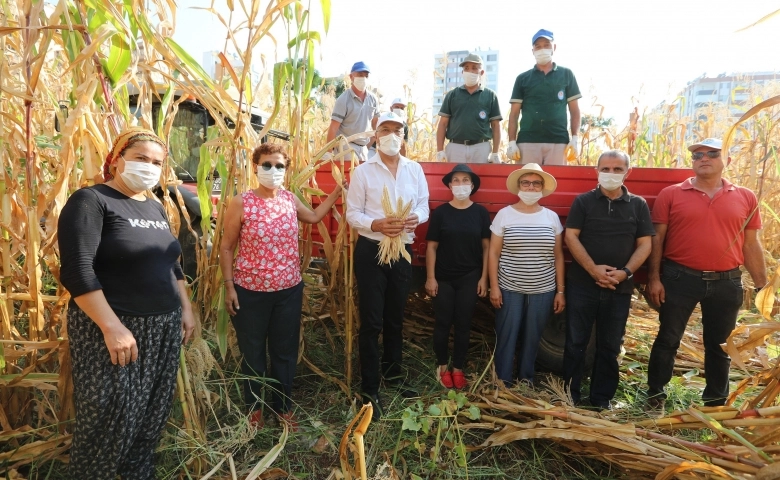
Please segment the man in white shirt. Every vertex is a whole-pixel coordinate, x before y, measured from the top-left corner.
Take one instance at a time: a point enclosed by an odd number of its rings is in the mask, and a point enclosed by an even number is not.
[[[347,200],[346,219],[360,235],[354,251],[354,265],[359,297],[360,320],[359,345],[363,400],[374,405],[374,420],[380,418],[382,409],[378,394],[380,381],[379,333],[383,334],[384,351],[381,360],[382,371],[386,384],[403,386],[403,376],[401,371],[403,314],[409,291],[412,272],[410,263],[402,257],[390,264],[380,264],[378,259],[379,243],[383,238],[405,234],[406,251],[410,254],[416,226],[429,218],[429,194],[425,176],[419,164],[400,155],[405,122],[403,118],[390,111],[380,116],[376,126],[377,154],[356,168],[352,173]],[[396,205],[399,197],[406,203],[411,202],[411,212],[405,220],[386,218],[381,201],[385,186],[387,187],[392,205]]]

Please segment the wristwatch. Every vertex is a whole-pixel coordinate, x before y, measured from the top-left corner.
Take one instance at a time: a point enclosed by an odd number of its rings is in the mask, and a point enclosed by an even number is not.
[[[623,267],[621,270],[625,272],[627,276],[627,280],[632,278],[633,276],[633,272],[632,274],[631,270],[626,267]]]

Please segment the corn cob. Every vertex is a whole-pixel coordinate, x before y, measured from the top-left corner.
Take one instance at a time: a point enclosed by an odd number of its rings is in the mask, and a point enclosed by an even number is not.
[[[377,256],[379,264],[391,264],[398,261],[401,256],[411,264],[411,258],[405,248],[405,242],[408,236],[404,230],[401,234],[395,237],[389,237],[385,236],[379,243],[379,250]],[[405,204],[401,196],[398,197],[395,209],[392,203],[387,186],[384,186],[382,197],[382,206],[386,218],[391,218],[405,220],[408,216],[411,210],[411,201]]]

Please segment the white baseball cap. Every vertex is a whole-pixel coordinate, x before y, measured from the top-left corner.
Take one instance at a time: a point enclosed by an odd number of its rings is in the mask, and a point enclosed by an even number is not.
[[[407,101],[404,99],[400,97],[395,97],[390,104],[391,106],[396,104],[400,104],[405,106],[407,105]]]
[[[382,124],[389,121],[398,123],[402,125],[406,125],[406,122],[404,118],[392,112],[384,112],[379,118],[377,122],[376,129]]]
[[[697,149],[701,147],[708,147],[712,148],[716,150],[722,150],[722,140],[715,138],[707,138],[702,141],[689,146],[688,149],[690,152],[694,152]]]

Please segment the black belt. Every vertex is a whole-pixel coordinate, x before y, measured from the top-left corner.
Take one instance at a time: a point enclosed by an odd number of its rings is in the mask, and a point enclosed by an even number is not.
[[[379,240],[375,240],[362,235],[360,235],[359,240],[364,240],[376,245],[379,245],[380,241]]]
[[[466,145],[466,146],[479,144],[489,141],[487,140],[462,140],[450,139],[449,142],[452,143]]]
[[[741,278],[742,273],[739,267],[726,271],[703,271],[692,269],[673,261],[664,258],[664,264],[680,270],[684,273],[698,277],[705,281],[726,280],[724,279]]]

